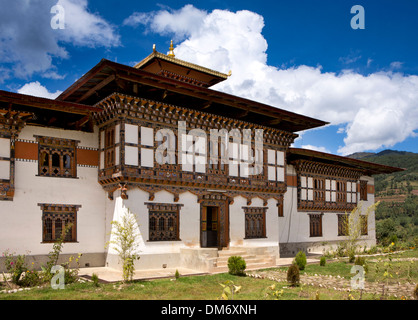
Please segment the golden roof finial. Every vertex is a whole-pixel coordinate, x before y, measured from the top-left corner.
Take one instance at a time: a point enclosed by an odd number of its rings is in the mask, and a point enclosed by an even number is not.
[[[171,40],[171,44],[170,44],[168,56],[173,57],[175,57],[173,44],[173,40]]]

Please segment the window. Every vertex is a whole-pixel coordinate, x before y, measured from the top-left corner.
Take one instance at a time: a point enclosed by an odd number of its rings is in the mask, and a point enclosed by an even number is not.
[[[361,223],[361,235],[368,235],[368,217],[363,215],[361,217],[360,215]]]
[[[321,178],[314,178],[313,181],[314,183],[313,188],[314,186],[313,193],[314,197],[314,201],[325,201],[325,179]]]
[[[105,167],[111,167],[115,165],[115,129],[116,128],[113,127],[106,129],[105,134]]]
[[[322,214],[311,214],[309,215],[310,221],[310,237],[321,237],[322,235]]]
[[[348,217],[350,217],[346,214],[338,214],[338,236],[348,236],[349,234],[349,221]]]
[[[265,216],[267,208],[265,207],[243,207],[245,215],[245,238],[249,239],[254,238],[266,238],[266,221]]]
[[[347,199],[346,186],[346,182],[344,181],[337,181],[336,184],[336,191],[337,189],[336,198],[337,202],[344,203],[346,203]]]
[[[281,200],[277,203],[278,211],[278,217],[284,217],[284,211],[283,204],[283,200]]]
[[[367,200],[367,181],[365,181],[361,180],[360,183],[360,200],[368,201]]]
[[[267,152],[267,165],[268,163],[267,171],[268,179],[269,181],[273,181],[284,182],[285,180],[285,155],[284,151],[278,151],[270,149],[268,149]]]
[[[304,176],[300,176],[300,188],[299,186],[300,194],[300,200],[307,201],[305,200],[312,201],[313,201],[313,194],[314,196],[313,189],[313,178],[311,177]]]
[[[179,212],[182,205],[178,204],[150,203],[147,204],[149,211],[149,241],[172,241],[179,240]]]
[[[78,142],[74,140],[46,137],[37,136],[38,144],[39,163],[38,168],[38,176],[59,177],[75,178],[77,176],[76,165],[76,149]]]
[[[42,243],[48,243],[57,241],[61,236],[66,227],[70,226],[64,238],[64,242],[77,242],[77,211],[82,206],[76,205],[48,204],[38,204],[42,210],[42,223],[43,227],[42,234]]]

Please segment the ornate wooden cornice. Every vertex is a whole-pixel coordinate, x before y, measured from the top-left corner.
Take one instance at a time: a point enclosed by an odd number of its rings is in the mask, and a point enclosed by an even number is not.
[[[185,121],[190,129],[201,129],[207,132],[211,129],[225,129],[229,131],[233,129],[243,130],[248,129],[254,130],[258,129],[263,130],[264,144],[277,145],[287,147],[291,144],[298,135],[293,133],[236,119],[228,118],[223,116],[217,115],[164,103],[131,96],[115,93],[96,104],[96,107],[101,108],[101,112],[95,113],[94,118],[99,127],[105,126],[109,122],[121,119],[134,123],[143,124],[152,124],[173,129],[177,128],[179,121]]]
[[[173,195],[173,202],[178,202],[181,194],[184,193],[189,192],[197,196],[198,201],[208,200],[227,200],[229,204],[233,204],[234,198],[240,196],[247,199],[247,205],[251,205],[252,199],[259,198],[263,200],[263,205],[266,206],[269,199],[274,199],[280,202],[283,200],[283,193],[261,192],[250,192],[239,190],[214,190],[207,188],[203,188],[179,186],[160,185],[158,184],[142,183],[122,182],[114,181],[114,183],[103,186],[104,190],[109,193],[109,198],[113,200],[113,192],[120,192],[122,198],[126,199],[129,192],[129,190],[139,189],[148,193],[148,201],[154,201],[156,192],[165,191]]]
[[[363,172],[362,170],[340,166],[339,165],[327,164],[319,162],[306,160],[296,160],[290,163],[294,165],[298,175],[317,175],[329,177],[341,178],[345,178],[354,180],[358,180],[362,176]]]

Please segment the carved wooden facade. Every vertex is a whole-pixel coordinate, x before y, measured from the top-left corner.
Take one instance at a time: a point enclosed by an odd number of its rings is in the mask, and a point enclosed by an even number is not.
[[[292,133],[203,112],[120,94],[114,94],[97,104],[103,111],[94,115],[100,129],[100,158],[99,183],[109,192],[113,192],[122,184],[129,188],[148,184],[178,188],[182,187],[202,189],[216,189],[232,191],[247,192],[266,198],[277,197],[286,191],[286,162],[285,151],[297,136]],[[212,129],[219,131],[223,129],[232,133],[251,129],[252,135],[248,144],[254,146],[256,129],[263,130],[263,140],[264,148],[258,156],[254,147],[250,149],[248,154],[252,161],[234,159],[232,149],[218,141],[219,161],[212,162],[208,155],[209,151],[214,147],[209,138]],[[193,151],[181,151],[179,145],[184,142],[179,137],[179,124],[182,120],[187,125],[186,134],[194,129],[202,130],[208,137],[203,148],[206,152],[206,156]],[[249,177],[242,168],[253,168],[259,164],[262,168],[260,174]],[[187,169],[184,164],[179,164],[179,160],[188,157],[196,164]],[[158,135],[168,129],[175,134],[159,138]],[[158,153],[159,146],[164,143],[169,146],[164,153]],[[157,155],[167,158],[165,163],[158,163]],[[231,137],[226,143],[230,146],[235,140]],[[262,164],[253,160],[262,158]],[[237,168],[230,166],[235,161]],[[222,159],[223,153],[228,154]]]
[[[15,188],[15,141],[22,128],[26,125],[25,121],[33,116],[32,113],[12,111],[10,107],[9,110],[4,110],[0,109],[0,141],[1,145],[0,160],[0,200],[13,200]]]
[[[293,162],[297,171],[298,179],[298,209],[301,211],[352,211],[356,206],[358,201],[357,196],[358,189],[357,185],[360,177],[363,173],[361,170],[337,165],[305,160],[298,160]]]

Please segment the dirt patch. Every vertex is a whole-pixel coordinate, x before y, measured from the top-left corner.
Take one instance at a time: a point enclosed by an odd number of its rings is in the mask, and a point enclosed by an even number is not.
[[[323,275],[312,275],[300,274],[300,282],[305,285],[309,285],[317,287],[349,292],[352,291],[351,280],[346,279],[339,276]],[[391,284],[385,286],[381,283],[366,282],[365,281],[363,293],[369,293],[378,295],[382,295],[383,291],[387,295],[393,296],[397,298],[405,297],[407,299],[414,299],[413,295],[413,291],[416,285],[415,283]],[[249,276],[256,278],[267,279],[279,282],[287,282],[287,272],[279,270],[267,270],[263,271],[256,271],[246,274]]]

